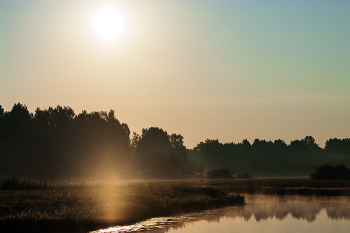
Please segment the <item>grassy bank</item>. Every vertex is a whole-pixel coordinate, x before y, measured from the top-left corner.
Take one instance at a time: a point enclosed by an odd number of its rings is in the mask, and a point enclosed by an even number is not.
[[[350,196],[350,180],[311,180],[308,178],[255,178],[253,179],[249,179],[219,180],[206,180],[202,182],[203,184],[211,187],[216,188],[229,193],[254,194],[264,194],[287,195],[305,195],[328,196]]]
[[[127,181],[129,182],[81,184],[52,184],[44,186],[40,189],[38,184],[24,190],[19,185],[10,190],[0,190],[0,220],[1,228],[10,231],[45,232],[84,232],[110,226],[128,224],[152,217],[161,216],[167,216],[208,209],[244,204],[244,196],[226,193],[222,190],[205,185],[199,181]]]

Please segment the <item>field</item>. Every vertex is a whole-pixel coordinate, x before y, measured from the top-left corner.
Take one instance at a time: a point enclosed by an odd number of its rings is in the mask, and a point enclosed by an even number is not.
[[[244,193],[255,193],[289,195],[297,194],[302,195],[350,195],[350,181],[313,181],[306,178],[258,178],[248,180],[188,180],[154,181],[129,181],[110,183],[90,183],[68,184],[61,183],[53,184],[20,183],[16,185],[2,185],[0,192],[0,223],[1,228],[9,231],[44,232],[83,232],[116,225],[128,224],[152,217],[167,216],[227,206],[244,204]]]

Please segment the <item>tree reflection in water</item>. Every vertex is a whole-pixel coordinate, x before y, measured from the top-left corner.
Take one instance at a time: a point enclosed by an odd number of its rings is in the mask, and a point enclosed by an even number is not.
[[[236,214],[231,217],[242,216],[247,222],[253,215],[257,221],[266,220],[274,217],[279,220],[284,220],[290,213],[293,218],[305,220],[309,222],[315,221],[316,217],[321,211],[323,209],[325,209],[329,218],[337,220],[338,219],[345,219],[350,220],[350,197],[328,197],[306,196],[297,196],[253,195],[247,195],[248,204],[245,207],[243,212]]]
[[[240,218],[247,222],[253,221],[254,218],[256,222],[262,222],[271,219],[275,219],[281,221],[286,219],[290,215],[293,219],[304,220],[310,223],[314,222],[323,209],[326,211],[326,216],[331,220],[350,220],[350,197],[328,197],[306,196],[288,196],[266,195],[246,195],[248,204],[243,206],[223,208],[224,209],[211,210],[168,218],[155,218],[130,226],[124,226],[101,230],[96,232],[109,232],[140,231],[150,229],[155,233],[162,233],[183,230],[190,224],[195,225],[198,221],[210,223],[219,223],[224,219],[235,219]]]

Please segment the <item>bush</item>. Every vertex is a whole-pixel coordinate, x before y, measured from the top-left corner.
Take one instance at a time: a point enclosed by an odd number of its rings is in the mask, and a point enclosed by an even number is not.
[[[324,164],[322,165],[314,168],[315,170],[314,172],[310,174],[310,179],[315,180],[350,180],[350,169],[345,166],[344,164],[335,166],[331,166],[330,164]]]
[[[233,177],[231,175],[229,170],[225,169],[214,169],[210,171],[206,174],[207,178],[212,179],[232,179]]]
[[[246,172],[243,174],[236,175],[238,176],[235,178],[242,179],[250,179],[253,177],[247,172]]]

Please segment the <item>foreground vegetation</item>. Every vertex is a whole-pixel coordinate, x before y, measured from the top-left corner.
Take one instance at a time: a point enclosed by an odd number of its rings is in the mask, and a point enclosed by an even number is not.
[[[62,232],[83,232],[105,227],[132,223],[152,217],[173,215],[228,206],[244,204],[244,196],[235,194],[229,194],[223,189],[211,187],[204,182],[196,181],[133,181],[112,183],[52,184],[37,189],[40,183],[24,190],[19,186],[14,185],[8,190],[7,186],[1,186],[0,197],[1,201],[0,208],[0,228],[10,231],[43,232],[53,231]]]
[[[131,223],[152,217],[167,216],[208,209],[244,204],[245,200],[243,194],[313,195],[341,195],[350,196],[350,181],[342,180],[323,181],[304,178],[263,178],[214,180],[210,179],[200,180],[146,181],[128,181],[112,183],[81,183],[77,184],[24,182],[14,178],[4,179],[0,183],[0,228],[10,231],[43,232],[83,232],[100,228]]]

